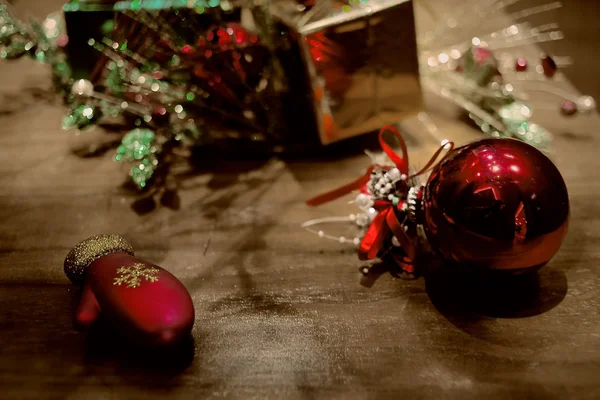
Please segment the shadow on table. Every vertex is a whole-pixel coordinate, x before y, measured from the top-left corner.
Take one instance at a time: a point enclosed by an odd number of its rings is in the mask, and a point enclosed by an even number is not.
[[[206,209],[226,209],[230,203],[234,201],[236,192],[246,185],[255,186],[270,181],[273,175],[269,173],[274,160],[273,156],[263,154],[227,152],[222,149],[206,147],[198,149],[189,161],[185,161],[180,164],[180,171],[172,174],[168,181],[157,185],[141,192],[135,188],[134,184],[130,181],[125,182],[122,187],[132,198],[131,208],[139,215],[149,214],[162,206],[176,211],[181,208],[180,193],[203,187],[211,191],[212,204],[205,204]],[[210,175],[210,179],[206,181],[200,181],[196,178],[203,175]],[[216,191],[221,191],[225,196],[216,196],[212,195]]]
[[[147,188],[141,190],[127,177],[121,185],[123,192],[131,197],[131,209],[141,216],[150,213],[161,207],[177,210],[181,209],[180,193],[194,189],[200,186],[215,190],[224,190],[239,184],[241,176],[253,174],[256,180],[260,180],[261,171],[267,167],[275,158],[286,163],[290,172],[300,181],[317,176],[331,163],[337,163],[341,159],[364,155],[365,162],[357,165],[357,171],[367,165],[368,159],[364,150],[381,151],[376,131],[325,146],[297,147],[291,146],[283,152],[276,151],[264,144],[238,140],[215,144],[206,144],[191,149],[190,153],[185,155],[169,157],[170,162],[161,164],[154,174],[153,181]],[[128,130],[130,126],[119,124],[101,124],[92,135],[86,134],[87,140],[74,146],[71,150],[73,154],[82,158],[99,157],[114,149],[119,145],[121,136]],[[408,146],[416,146],[420,140],[409,133],[402,132]],[[208,182],[197,178],[204,175],[211,175]]]
[[[34,86],[30,86],[16,92],[0,92],[0,116],[7,116],[20,113],[38,103],[51,104],[59,104],[58,97],[53,91],[44,89]]]
[[[401,270],[399,267],[388,261],[381,261],[383,262],[378,262],[368,267],[363,265],[359,270],[362,274],[360,281],[360,285],[367,288],[372,288],[378,279],[384,274],[388,274],[395,278],[405,280],[414,280],[419,278],[417,275],[409,274]]]
[[[181,208],[180,192],[192,190],[202,186],[215,191],[233,191],[226,196],[230,203],[235,197],[236,188],[242,183],[254,186],[272,180],[271,167],[275,159],[286,162],[289,170],[294,174],[300,167],[305,175],[319,174],[324,166],[308,164],[316,161],[331,162],[342,158],[364,154],[364,150],[376,148],[377,139],[375,134],[368,134],[325,147],[316,148],[309,151],[281,153],[269,153],[262,151],[255,151],[245,146],[234,146],[229,149],[212,146],[206,146],[195,148],[189,160],[181,160],[178,166],[172,166],[172,176],[145,191],[139,192],[129,180],[123,184],[123,189],[132,196],[132,209],[139,215],[149,214],[161,206],[176,210]],[[226,208],[223,203],[224,199],[217,196],[218,209]],[[200,182],[197,177],[210,174],[210,180]]]
[[[422,267],[421,271],[425,281],[425,287],[432,303],[444,317],[459,327],[475,324],[481,319],[490,318],[521,318],[534,316],[547,312],[561,303],[568,291],[568,282],[564,272],[551,266],[547,266],[537,271],[519,274],[513,274],[503,271],[477,269],[444,262],[434,255],[425,255],[419,263]],[[408,280],[420,277],[409,275],[387,262],[379,262],[368,268],[362,267],[361,285],[370,289],[382,275],[389,273],[396,278]]]
[[[426,289],[435,307],[450,320],[469,320],[474,315],[497,318],[517,318],[528,317],[541,314],[550,310],[558,305],[565,298],[568,288],[566,276],[562,271],[549,267],[544,268],[536,272],[532,272],[516,275],[501,271],[481,270],[454,265],[442,265],[426,274]]]
[[[107,326],[98,324],[88,332],[85,347],[84,364],[90,373],[96,375],[100,370],[104,371],[108,368],[111,374],[117,375],[131,384],[148,388],[167,389],[177,384],[180,377],[193,361],[195,353],[195,344],[194,339],[191,335],[176,345],[161,348],[157,347],[150,348],[136,345],[133,341],[123,339]]]

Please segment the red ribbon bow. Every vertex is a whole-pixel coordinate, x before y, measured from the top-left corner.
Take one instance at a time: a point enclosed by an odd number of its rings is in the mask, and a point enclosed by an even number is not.
[[[376,258],[388,238],[392,235],[397,239],[405,254],[404,256],[392,255],[396,262],[409,272],[414,270],[412,264],[416,256],[417,250],[416,244],[406,232],[397,217],[395,209],[403,206],[403,200],[396,207],[391,201],[380,199],[375,202],[374,207],[378,213],[371,223],[359,247],[359,259],[368,260]],[[400,133],[392,126],[384,126],[379,133],[379,142],[382,149],[395,165],[400,172],[408,180],[422,174],[432,167],[444,148],[449,147],[450,152],[453,148],[453,142],[448,142],[443,144],[421,170],[409,176],[408,154],[406,144]],[[308,206],[315,206],[329,202],[361,188],[369,182],[371,174],[375,167],[379,167],[388,170],[388,166],[370,165],[365,174],[356,180],[331,191],[315,197],[307,201]],[[387,132],[391,132],[398,140],[402,151],[402,156],[398,155],[385,140],[383,135]]]

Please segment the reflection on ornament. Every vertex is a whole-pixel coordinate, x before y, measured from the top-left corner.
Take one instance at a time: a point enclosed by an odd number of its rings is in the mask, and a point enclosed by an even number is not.
[[[328,137],[333,138],[335,137],[337,130],[336,125],[335,127],[335,122],[331,114],[327,113],[324,113],[322,119],[323,127],[324,131]]]
[[[504,139],[487,139],[458,148],[433,170],[426,186],[424,194],[425,229],[432,246],[448,260],[475,267],[514,271],[521,271],[538,268],[547,263],[558,250],[566,233],[569,215],[569,203],[566,185],[558,170],[548,158],[538,150],[520,141]]]

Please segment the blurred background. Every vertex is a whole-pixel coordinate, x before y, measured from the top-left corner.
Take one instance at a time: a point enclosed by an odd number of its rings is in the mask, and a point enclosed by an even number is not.
[[[552,20],[558,23],[561,29],[565,34],[565,39],[556,42],[541,44],[541,46],[547,53],[561,55],[570,56],[574,64],[562,71],[580,92],[589,94],[596,99],[600,98],[600,86],[597,82],[600,69],[600,2],[595,0],[564,0],[561,8],[551,11],[549,15],[540,15],[530,17],[529,21],[536,25]],[[533,6],[549,2],[542,0],[522,0],[506,8],[510,11],[517,10],[529,5]]]
[[[571,57],[575,64],[562,71],[566,76],[576,87],[580,92],[588,94],[596,98],[600,98],[600,85],[592,83],[598,78],[600,70],[600,2],[596,0],[562,0],[563,7],[527,19],[535,26],[550,21],[556,21],[565,35],[565,39],[557,42],[547,43],[539,45],[549,54],[566,55]],[[26,15],[30,15],[42,20],[49,13],[57,10],[64,4],[64,0],[8,0]],[[520,0],[506,7],[506,11],[513,12],[522,9],[548,3],[548,0]],[[436,0],[417,0],[416,3],[431,3],[435,10]],[[451,0],[459,4],[465,2],[461,0]]]

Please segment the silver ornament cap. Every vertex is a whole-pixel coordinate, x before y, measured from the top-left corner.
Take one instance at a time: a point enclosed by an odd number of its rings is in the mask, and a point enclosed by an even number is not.
[[[123,252],[133,256],[134,252],[133,247],[121,236],[114,234],[100,234],[91,237],[77,244],[68,254],[64,263],[64,271],[66,275],[73,283],[78,284],[83,282],[85,271],[90,264],[96,260],[104,256],[112,253]]]

